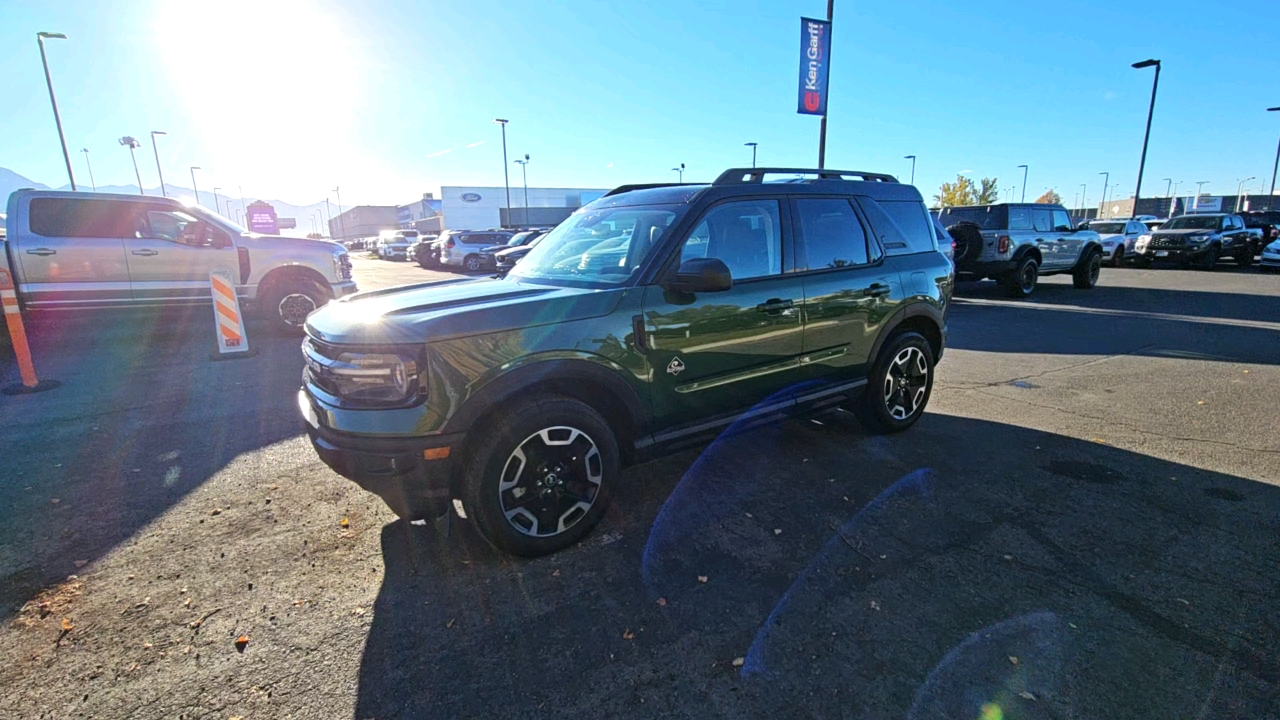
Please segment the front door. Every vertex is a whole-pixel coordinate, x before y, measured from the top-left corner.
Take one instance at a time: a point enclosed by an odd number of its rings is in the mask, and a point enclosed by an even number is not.
[[[124,245],[126,236],[133,236],[128,203],[99,199],[36,197],[30,199],[27,209],[28,222],[26,229],[10,225],[10,238],[16,262],[21,263],[22,273],[20,290],[29,306],[35,308],[69,307],[128,303],[131,297]]]
[[[1040,251],[1042,259],[1042,268],[1049,270],[1062,268],[1062,257],[1057,240],[1062,236],[1054,231],[1052,214],[1049,208],[1033,207],[1031,211],[1036,244]]]
[[[755,407],[763,411],[792,404],[784,391],[796,381],[802,344],[801,323],[802,291],[798,277],[784,273],[784,245],[780,203],[775,199],[729,201],[710,207],[681,245],[679,262],[695,258],[714,257],[726,262],[734,282],[729,291],[699,294],[674,292],[654,284],[645,290],[644,311],[649,358],[653,369],[652,402],[656,426],[678,435],[682,430]]]
[[[1081,231],[1077,231],[1071,222],[1068,213],[1063,209],[1051,209],[1051,217],[1059,261],[1059,267],[1071,268],[1078,262],[1085,241]]]
[[[135,217],[137,237],[124,242],[134,300],[142,303],[210,301],[211,295],[209,276],[212,270],[228,271],[234,280],[239,277],[236,251],[225,233],[180,210],[158,205],[141,205]]]

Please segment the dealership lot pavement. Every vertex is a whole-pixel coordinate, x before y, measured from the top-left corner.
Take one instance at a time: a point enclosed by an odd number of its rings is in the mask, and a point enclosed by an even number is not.
[[[925,419],[904,435],[870,438],[844,413],[727,434],[709,446],[629,469],[604,522],[580,547],[531,562],[497,556],[457,522],[447,540],[433,527],[410,526],[318,462],[301,433],[294,397],[302,365],[297,342],[249,325],[252,359],[212,363],[211,311],[34,318],[30,326],[39,371],[64,385],[40,396],[0,397],[0,494],[7,530],[0,554],[2,717],[249,718],[595,716],[727,716],[956,717],[993,702],[1009,717],[1279,717],[1280,623],[1274,610],[1280,563],[1280,276],[1224,268],[1218,272],[1107,269],[1097,290],[1082,293],[1060,278],[1047,279],[1031,301],[1006,301],[991,283],[962,285],[950,316],[949,345]],[[449,277],[412,265],[355,258],[356,279],[366,288]],[[0,384],[17,381],[17,367],[0,355]]]

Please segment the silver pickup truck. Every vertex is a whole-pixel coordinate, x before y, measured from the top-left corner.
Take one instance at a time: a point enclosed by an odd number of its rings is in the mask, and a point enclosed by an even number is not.
[[[66,309],[100,307],[145,306],[211,302],[209,273],[225,269],[237,283],[237,296],[286,331],[301,332],[306,316],[329,300],[356,292],[347,251],[336,243],[321,240],[257,235],[202,207],[185,205],[175,199],[99,193],[19,190],[10,195],[7,206],[7,237],[3,248],[14,274],[20,303],[27,309]]]

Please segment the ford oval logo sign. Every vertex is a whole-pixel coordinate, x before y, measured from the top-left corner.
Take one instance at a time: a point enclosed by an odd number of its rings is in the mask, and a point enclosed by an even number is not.
[[[481,194],[469,192],[461,194],[460,199],[464,202],[472,203],[479,202],[482,198]]]

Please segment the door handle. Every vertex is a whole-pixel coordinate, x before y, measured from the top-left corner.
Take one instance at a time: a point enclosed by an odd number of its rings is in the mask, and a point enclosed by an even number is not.
[[[756,310],[770,314],[778,314],[793,307],[793,301],[789,299],[785,300],[774,298],[756,306]]]
[[[139,250],[134,250],[131,254],[139,256],[154,256],[160,254],[156,251],[151,249],[143,249]]]
[[[891,292],[891,288],[888,284],[880,283],[874,283],[863,291],[863,295],[870,297],[881,297],[889,295]]]
[[[56,250],[45,248],[38,248],[34,249],[26,250],[27,254],[41,256],[50,256],[56,254]]]

